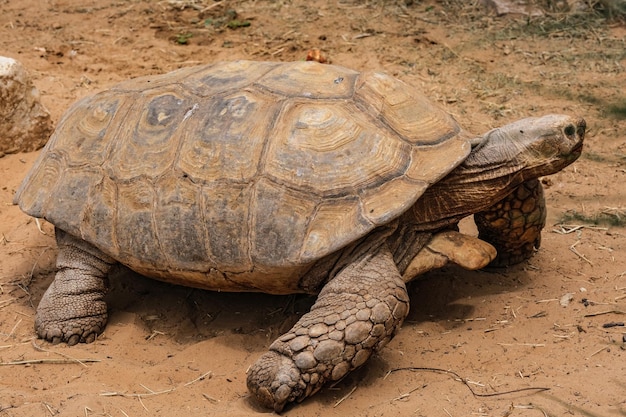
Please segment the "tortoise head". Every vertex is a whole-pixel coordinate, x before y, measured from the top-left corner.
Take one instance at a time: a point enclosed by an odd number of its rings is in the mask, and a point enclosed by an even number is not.
[[[413,220],[421,224],[423,228],[435,228],[457,223],[463,217],[480,212],[492,206],[503,199],[524,182],[555,173],[575,161],[581,154],[586,125],[584,119],[561,115],[549,115],[541,117],[524,119],[490,131],[481,137],[472,140],[472,148],[467,158],[442,180],[432,185],[414,205],[412,209]]]
[[[572,163],[580,156],[586,127],[586,122],[581,118],[576,118],[564,115],[548,115],[542,117],[526,118],[487,132],[484,136],[475,140],[471,153],[461,166],[480,175],[485,179],[502,177],[518,171],[525,180],[555,173]]]

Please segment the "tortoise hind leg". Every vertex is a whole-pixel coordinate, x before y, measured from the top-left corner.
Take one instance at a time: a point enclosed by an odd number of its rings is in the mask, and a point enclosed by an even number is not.
[[[310,312],[304,315],[291,330],[277,339],[270,347],[270,351],[263,355],[249,370],[247,380],[248,388],[264,406],[280,412],[287,403],[302,400],[318,391],[325,382],[340,380],[349,372],[365,363],[372,353],[380,349],[390,341],[408,313],[409,301],[405,286],[386,243],[381,248],[355,259],[324,286]]]
[[[57,272],[54,280],[44,294],[38,306],[35,321],[35,329],[39,337],[54,343],[67,342],[70,346],[80,342],[93,342],[96,337],[103,330],[107,320],[107,306],[103,299],[108,287],[107,275],[115,261],[88,243],[72,236],[57,228],[55,232],[59,251],[57,258]]]
[[[479,232],[479,238],[492,244],[497,249],[497,258],[488,266],[501,267],[512,265],[523,261],[531,257],[534,252],[540,247],[541,239],[541,231],[545,225],[546,211],[543,189],[538,178],[523,183],[505,198],[486,211],[475,214],[474,218]]]

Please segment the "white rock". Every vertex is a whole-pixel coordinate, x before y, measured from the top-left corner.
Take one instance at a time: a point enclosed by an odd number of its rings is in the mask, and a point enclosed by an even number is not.
[[[0,156],[9,153],[33,151],[42,147],[48,139],[52,130],[52,124],[49,113],[40,102],[39,92],[33,85],[27,73],[21,64],[12,58],[0,57]]]
[[[567,293],[563,295],[560,300],[560,305],[564,307],[567,307],[573,299],[574,297],[574,293]]]

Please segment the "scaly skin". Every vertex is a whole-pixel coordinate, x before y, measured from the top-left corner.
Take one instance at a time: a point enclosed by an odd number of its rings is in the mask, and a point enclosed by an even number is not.
[[[103,299],[107,289],[107,275],[115,261],[91,245],[56,228],[56,236],[59,253],[57,259],[57,273],[54,280],[43,296],[37,309],[35,324],[35,329],[39,337],[53,343],[67,342],[69,346],[81,342],[92,342],[104,329],[107,319],[107,306]]]
[[[409,300],[405,285],[398,271],[388,248],[385,244],[375,251],[355,260],[324,286],[310,312],[304,315],[291,330],[277,339],[270,347],[270,351],[261,357],[250,369],[247,379],[248,388],[264,406],[280,412],[286,404],[295,401],[299,402],[318,391],[326,382],[339,380],[349,372],[365,363],[372,353],[379,350],[389,342],[400,327],[409,310]]]
[[[519,186],[508,196],[488,210],[474,215],[475,222],[479,231],[479,238],[492,244],[497,249],[497,257],[491,262],[489,266],[498,267],[509,266],[523,261],[531,257],[534,252],[540,247],[541,239],[541,231],[545,225],[546,213],[545,201],[542,187],[538,178],[524,182]]]

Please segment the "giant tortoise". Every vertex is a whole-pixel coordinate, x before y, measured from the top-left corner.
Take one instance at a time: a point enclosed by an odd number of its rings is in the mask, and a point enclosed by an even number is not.
[[[236,61],[186,68],[166,74],[129,80],[77,103],[67,112],[14,198],[24,212],[55,224],[58,252],[56,276],[37,307],[36,334],[50,342],[92,342],[108,321],[104,299],[108,271],[118,262],[145,276],[183,285],[219,291],[256,291],[277,294],[318,293],[315,305],[248,370],[247,387],[262,404],[280,412],[287,403],[300,401],[318,391],[327,381],[336,381],[363,364],[394,337],[410,308],[405,284],[424,272],[452,262],[469,269],[515,264],[529,257],[538,248],[545,219],[545,204],[539,177],[557,172],[580,157],[585,129],[585,120],[558,114],[524,119],[475,137],[460,127],[454,118],[407,84],[383,73],[363,72],[312,62],[287,63]],[[473,214],[479,231],[478,238],[459,233],[457,225],[461,219]]]

